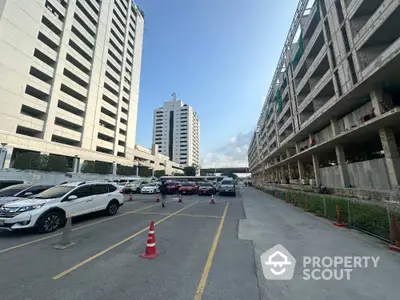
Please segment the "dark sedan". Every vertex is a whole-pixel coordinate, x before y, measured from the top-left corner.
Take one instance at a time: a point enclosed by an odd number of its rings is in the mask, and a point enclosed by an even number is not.
[[[199,195],[215,195],[216,191],[216,190],[213,184],[211,183],[201,183],[199,187],[198,194]]]

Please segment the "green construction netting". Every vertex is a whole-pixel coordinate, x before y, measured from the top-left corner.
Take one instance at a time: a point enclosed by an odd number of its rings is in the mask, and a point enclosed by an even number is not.
[[[284,91],[287,85],[287,79],[286,74],[282,84],[281,89]],[[284,73],[287,74],[287,72]]]
[[[292,65],[297,65],[297,64],[300,60],[303,54],[304,50],[303,36],[302,31],[300,31],[300,35],[297,44],[298,42],[298,49],[292,61],[291,60]]]
[[[321,15],[320,6],[320,2],[321,1],[317,0],[316,5],[317,5],[317,9],[316,14],[318,22],[321,21]]]
[[[282,101],[282,97],[280,89],[278,88],[276,93],[275,100],[277,101],[278,105],[278,111],[281,112],[283,108]]]
[[[270,103],[267,104],[266,113],[266,120],[270,119],[269,118],[269,111]]]

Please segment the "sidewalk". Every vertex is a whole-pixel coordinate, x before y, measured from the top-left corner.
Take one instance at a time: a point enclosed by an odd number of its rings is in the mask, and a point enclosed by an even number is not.
[[[398,299],[400,292],[400,285],[398,279],[400,272],[400,254],[387,251],[387,244],[357,231],[335,227],[327,220],[318,218],[273,197],[255,189],[243,187],[241,191],[246,218],[239,222],[239,239],[252,240],[254,244],[255,258],[260,289],[261,299],[276,300],[308,300],[324,299],[347,300],[381,300],[386,299],[391,300]],[[311,280],[306,281],[302,279],[303,271],[302,262],[303,256],[380,256],[377,268],[356,269],[352,271],[350,280],[335,281]],[[261,267],[260,255],[277,244],[282,244],[296,259],[297,263],[294,278],[290,281],[268,281],[264,278]]]

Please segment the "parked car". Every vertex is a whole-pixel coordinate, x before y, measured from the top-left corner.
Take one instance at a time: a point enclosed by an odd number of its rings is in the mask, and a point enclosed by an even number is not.
[[[233,179],[223,179],[220,184],[219,189],[219,193],[220,195],[229,194],[235,196],[236,196],[236,189],[235,184]]]
[[[194,195],[192,194],[197,194],[199,188],[195,183],[191,183],[187,182],[189,183],[183,183],[181,187],[179,189],[179,193],[184,194],[189,194]]]
[[[170,181],[171,182],[167,182],[167,187],[168,191],[167,193],[169,194],[173,194],[178,193],[179,189],[181,185],[179,183]]]
[[[141,193],[144,194],[153,194],[159,192],[159,184],[157,183],[150,183],[146,185],[144,185],[141,189]]]
[[[0,191],[0,207],[6,203],[33,196],[38,194],[54,186],[55,185],[46,185],[20,184],[16,184],[18,185],[13,185],[8,187],[1,190]]]
[[[205,183],[201,183],[198,190],[198,195],[214,195],[216,193],[216,189],[212,183],[210,182],[203,182]]]
[[[67,215],[77,216],[99,211],[104,211],[109,215],[115,215],[122,204],[123,206],[123,196],[119,192],[118,184],[106,182],[74,182],[56,186],[46,190],[32,198],[19,200],[3,205],[0,209],[0,228],[11,230],[30,228],[36,227],[39,232],[46,233],[54,231],[65,223]]]
[[[0,180],[0,190],[13,185],[19,184],[23,184],[25,182],[22,180]]]

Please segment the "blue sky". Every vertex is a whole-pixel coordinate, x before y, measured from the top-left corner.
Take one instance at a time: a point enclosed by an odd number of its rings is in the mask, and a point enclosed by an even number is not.
[[[179,98],[197,111],[201,124],[201,156],[202,166],[217,166],[234,165],[241,166],[247,164],[247,148],[260,112],[263,100],[267,92],[293,16],[298,0],[252,0],[248,1],[208,0],[199,1],[189,0],[173,0],[165,1],[137,0],[136,2],[145,13],[145,28],[139,102],[139,112],[136,143],[147,147],[151,147],[152,133],[153,110],[161,106],[163,102],[171,99],[171,93],[175,92]]]

